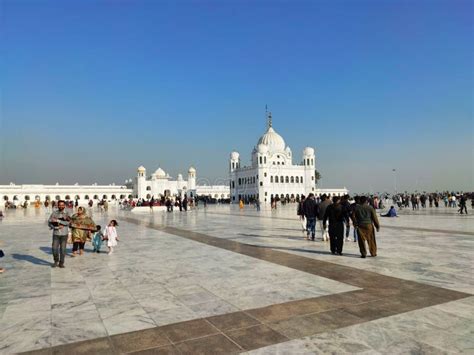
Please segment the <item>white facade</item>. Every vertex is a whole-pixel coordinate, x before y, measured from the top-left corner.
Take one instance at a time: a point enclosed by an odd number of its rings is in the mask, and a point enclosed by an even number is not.
[[[187,179],[185,181],[180,173],[176,180],[172,180],[170,176],[163,169],[159,168],[147,178],[146,169],[141,165],[137,170],[137,176],[133,185],[133,193],[134,197],[146,199],[150,199],[151,197],[158,198],[162,196],[175,196],[179,195],[184,196],[208,196],[214,198],[230,198],[230,190],[228,186],[223,185],[209,186],[205,185],[201,186],[196,186],[196,169],[192,167],[189,167]]]
[[[33,202],[38,201],[43,202],[47,200],[79,200],[79,203],[86,204],[90,199],[95,200],[105,199],[111,201],[111,200],[127,198],[132,195],[132,190],[125,186],[107,185],[99,185],[95,184],[89,185],[81,185],[77,184],[73,185],[36,185],[28,184],[18,185],[11,183],[8,185],[0,185],[0,195],[3,202],[8,201],[15,203],[21,203],[25,201]]]
[[[258,199],[262,203],[269,203],[274,197],[296,199],[311,193],[318,194],[315,182],[315,167],[316,161],[314,148],[306,147],[302,152],[300,164],[293,164],[293,156],[290,147],[286,145],[284,139],[273,129],[271,115],[269,113],[267,131],[260,138],[252,153],[250,166],[242,166],[239,152],[232,152],[230,156],[229,165],[230,185],[232,202],[237,202],[241,199],[246,200]],[[347,188],[333,190],[337,194],[344,190],[347,194]],[[333,191],[331,188],[326,190]]]

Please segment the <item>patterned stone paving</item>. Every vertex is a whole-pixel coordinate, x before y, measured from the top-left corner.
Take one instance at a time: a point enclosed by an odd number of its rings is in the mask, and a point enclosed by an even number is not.
[[[228,206],[212,207],[184,214],[130,215],[119,211],[108,216],[96,214],[94,218],[101,224],[113,215],[118,217],[123,241],[114,255],[92,254],[67,260],[67,270],[58,270],[49,268],[49,236],[44,224],[45,216],[41,211],[16,212],[8,215],[0,226],[5,251],[7,272],[1,279],[0,310],[0,353],[10,353],[38,349],[36,353],[123,353],[143,351],[147,353],[237,353],[246,351],[260,353],[447,353],[468,352],[474,349],[472,342],[474,298],[472,294],[472,242],[470,236],[474,230],[471,216],[462,219],[449,210],[440,211],[440,215],[423,213],[416,215],[408,213],[396,220],[384,221],[378,239],[380,256],[372,259],[358,259],[355,243],[346,242],[344,258],[328,255],[326,243],[303,241],[292,205],[276,212],[262,211],[259,215],[249,208],[242,212]],[[412,258],[411,250],[413,246],[424,258]],[[443,227],[431,224],[437,218],[443,221]],[[458,276],[449,281],[449,274]]]

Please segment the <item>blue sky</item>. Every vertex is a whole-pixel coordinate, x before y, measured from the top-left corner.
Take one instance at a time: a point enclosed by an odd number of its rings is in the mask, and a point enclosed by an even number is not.
[[[397,169],[398,189],[474,189],[473,66],[473,9],[470,1],[145,1],[79,1],[3,0],[1,4],[1,72],[0,183],[93,183],[119,183],[135,175],[136,167],[142,164],[151,172],[160,166],[172,175],[186,172],[190,164],[197,168],[199,177],[211,180],[227,178],[227,155],[235,148],[247,162],[253,147],[265,128],[265,104],[273,112],[274,128],[283,136],[297,159],[306,145],[316,147],[317,167],[323,176],[322,187],[346,186],[354,191],[380,191],[393,189],[393,168]]]

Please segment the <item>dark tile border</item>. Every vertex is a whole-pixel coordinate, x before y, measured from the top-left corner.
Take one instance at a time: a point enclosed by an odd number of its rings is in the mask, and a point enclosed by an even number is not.
[[[468,294],[379,274],[332,263],[278,251],[268,247],[254,246],[169,226],[163,226],[122,216],[124,221],[154,229],[216,247],[358,287],[360,290],[288,302],[216,316],[188,321],[107,337],[89,340],[28,352],[28,354],[37,354],[128,353],[134,352],[146,354],[232,354],[336,329],[472,296]]]

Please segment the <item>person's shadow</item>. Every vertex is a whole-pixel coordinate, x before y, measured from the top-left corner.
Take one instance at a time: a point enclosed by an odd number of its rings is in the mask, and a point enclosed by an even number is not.
[[[39,249],[45,253],[51,255],[52,255],[52,248],[50,247],[40,247]]]
[[[33,256],[29,255],[22,254],[18,254],[14,253],[15,254],[11,254],[12,258],[16,259],[17,260],[25,261],[38,265],[42,265],[49,266],[52,264],[51,263]]]

